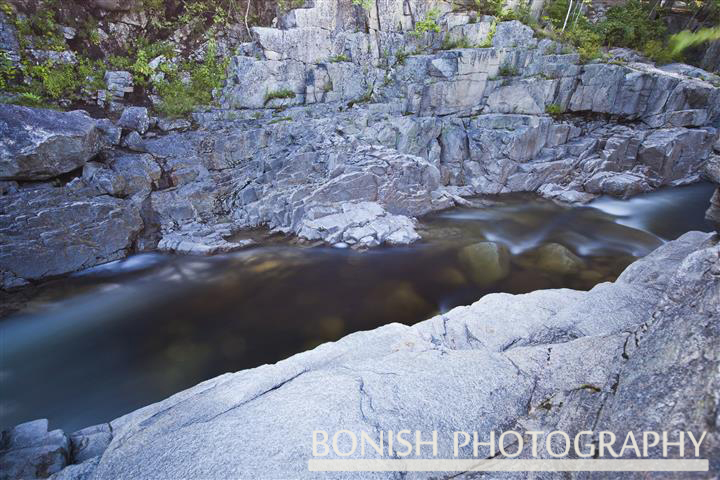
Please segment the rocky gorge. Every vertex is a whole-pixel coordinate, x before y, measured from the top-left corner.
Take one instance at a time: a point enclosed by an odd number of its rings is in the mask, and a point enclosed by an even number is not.
[[[231,252],[254,244],[247,230],[260,227],[289,236],[304,244],[361,249],[421,241],[417,218],[461,204],[478,195],[530,191],[561,204],[584,204],[604,194],[624,198],[657,189],[708,180],[720,185],[720,76],[681,63],[657,67],[626,50],[610,51],[607,58],[585,64],[578,53],[518,22],[477,15],[443,2],[377,0],[369,11],[346,0],[319,0],[279,16],[275,27],[252,27],[252,41],[241,45],[229,60],[227,81],[214,95],[219,105],[193,113],[192,120],[157,118],[146,107],[125,106],[117,119],[98,119],[83,111],[63,112],[0,104],[0,266],[3,290],[16,289],[147,251],[203,255]],[[307,478],[312,430],[492,431],[515,427],[527,430],[708,430],[704,449],[712,471],[718,471],[718,331],[720,256],[717,235],[694,232],[668,243],[630,266],[615,282],[601,283],[589,291],[543,290],[523,295],[493,294],[411,327],[395,324],[355,334],[272,365],[218,377],[121,418],[68,435],[39,420],[21,425],[3,434],[0,461],[7,478]],[[439,8],[438,31],[417,34],[416,23]],[[720,226],[720,189],[716,191],[706,218]],[[396,478],[392,473],[362,473],[356,478]],[[272,462],[256,453],[274,451]]]

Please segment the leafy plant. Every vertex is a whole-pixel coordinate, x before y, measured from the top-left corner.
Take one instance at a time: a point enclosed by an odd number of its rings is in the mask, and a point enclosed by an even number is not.
[[[501,13],[505,4],[505,0],[475,0],[474,3],[475,8],[478,13],[488,15],[499,16]]]
[[[499,76],[504,77],[509,77],[518,76],[519,74],[518,69],[515,67],[511,65],[502,65],[499,69],[498,74]]]
[[[564,113],[564,111],[560,105],[556,104],[548,104],[545,109],[546,113],[552,116],[558,116]]]
[[[687,30],[682,31],[670,37],[669,42],[672,54],[676,55],[681,53],[689,47],[706,42],[720,39],[720,27],[713,28],[704,28],[694,32]]]
[[[446,36],[443,40],[443,42],[441,46],[441,50],[449,50],[467,48],[474,48],[474,46],[465,36],[451,40],[449,36]]]
[[[166,68],[164,71],[170,79],[159,82],[154,85],[162,100],[159,106],[160,112],[169,117],[179,117],[187,115],[200,105],[210,105],[213,100],[212,92],[221,87],[226,77],[228,59],[220,61],[217,57],[217,47],[215,42],[211,41],[208,46],[204,60],[200,62],[185,62],[178,69]],[[189,82],[183,79],[189,75]]]
[[[601,39],[600,35],[591,29],[580,26],[576,26],[576,27],[566,31],[563,38],[568,41],[576,47],[580,57],[580,61],[585,63],[599,57],[601,53]]]
[[[491,24],[488,35],[485,41],[484,41],[478,45],[478,48],[490,48],[492,45],[492,41],[496,32],[497,25],[497,21],[498,20],[494,19]]]
[[[374,0],[351,0],[354,5],[360,6],[367,11],[369,11],[372,7],[374,3]]]
[[[609,8],[605,19],[597,25],[597,31],[602,37],[603,44],[615,46],[637,48],[653,40],[663,39],[666,29],[661,20],[653,18],[650,14],[649,7],[638,0],[630,0],[623,4]]]
[[[424,18],[416,23],[415,28],[411,33],[417,36],[421,36],[427,32],[440,32],[440,27],[437,23],[440,13],[439,9],[433,8],[426,13]]]
[[[409,55],[408,51],[407,53],[403,48],[396,53],[396,63],[399,65],[404,65]]]
[[[290,99],[295,97],[297,95],[292,90],[286,89],[280,89],[282,90],[277,90],[266,93],[265,98],[265,104],[272,100],[277,99]]]
[[[329,62],[334,63],[344,62],[348,62],[352,61],[350,59],[347,55],[343,54],[339,54],[329,58]]]

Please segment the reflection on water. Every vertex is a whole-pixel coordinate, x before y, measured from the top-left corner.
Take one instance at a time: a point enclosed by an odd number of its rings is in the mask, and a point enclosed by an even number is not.
[[[390,322],[413,323],[495,291],[521,293],[537,289],[563,287],[587,289],[602,281],[613,280],[635,257],[646,254],[662,242],[694,229],[707,229],[702,217],[713,187],[704,184],[653,193],[628,201],[601,199],[586,207],[566,208],[530,195],[509,195],[477,200],[478,208],[459,208],[426,217],[420,228],[425,241],[411,247],[372,250],[368,252],[278,245],[209,258],[142,254],[2,298],[5,312],[22,307],[22,311],[0,322],[2,393],[0,399],[0,428],[38,417],[49,417],[53,427],[71,430],[111,419],[214,376],[275,361],[354,331],[371,329]],[[482,241],[499,242],[499,248],[465,248]],[[481,281],[492,273],[496,279],[490,284]],[[506,255],[499,264],[494,252]],[[476,254],[490,251],[490,257]]]

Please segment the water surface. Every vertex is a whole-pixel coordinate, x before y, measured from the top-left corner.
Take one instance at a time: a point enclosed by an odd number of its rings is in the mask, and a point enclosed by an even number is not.
[[[604,198],[584,207],[562,207],[532,195],[506,195],[476,200],[477,207],[448,210],[423,218],[420,228],[425,240],[410,247],[376,249],[367,252],[277,244],[214,257],[188,257],[158,254],[142,254],[1,298],[4,312],[16,312],[0,322],[0,428],[41,417],[49,417],[52,427],[73,430],[112,419],[219,374],[270,363],[347,334],[393,322],[412,324],[458,305],[468,304],[490,292],[522,293],[538,289],[563,287],[588,289],[599,282],[613,280],[631,261],[689,230],[709,230],[702,217],[712,192],[712,185],[701,184],[646,194],[628,201]],[[503,243],[513,256],[509,275],[491,284],[479,285],[468,265],[458,258],[461,248],[485,240]],[[583,268],[566,274],[543,270],[535,263],[534,250],[547,243],[560,243],[582,259]]]

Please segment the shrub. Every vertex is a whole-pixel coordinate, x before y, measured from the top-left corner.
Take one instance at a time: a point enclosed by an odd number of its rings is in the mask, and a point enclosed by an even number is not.
[[[478,13],[488,15],[499,16],[502,12],[506,0],[475,0],[475,8]]]
[[[498,75],[502,77],[508,77],[516,76],[520,75],[516,67],[509,65],[503,65],[499,67]]]
[[[564,111],[560,105],[556,104],[548,104],[545,109],[546,113],[552,116],[558,116],[564,113]]]
[[[465,48],[473,48],[474,46],[466,37],[462,37],[454,40],[451,40],[449,36],[446,36],[443,40],[443,42],[441,46],[441,50],[449,50]]]
[[[266,93],[265,98],[265,104],[272,100],[277,99],[287,99],[294,98],[295,94],[292,90],[286,89],[280,89],[282,90],[277,90]]]
[[[371,9],[374,4],[373,0],[351,0],[354,5],[360,6],[367,11]]]
[[[607,11],[606,18],[596,26],[604,44],[621,47],[638,48],[653,40],[661,40],[667,30],[660,19],[652,19],[648,7],[637,0],[630,0],[625,4],[612,7]]]
[[[656,63],[661,65],[671,63],[678,60],[679,55],[674,54],[672,49],[670,48],[660,40],[651,40],[644,45],[642,52],[644,55],[652,60]]]
[[[334,63],[344,62],[348,62],[352,61],[350,59],[347,55],[343,54],[339,54],[329,58],[329,62]]]
[[[199,63],[187,62],[183,64],[179,70],[165,69],[168,79],[154,85],[162,100],[159,106],[160,112],[169,117],[179,117],[184,116],[193,111],[198,105],[210,105],[213,99],[212,92],[216,89],[221,87],[226,77],[228,60],[218,61],[217,56],[217,48],[215,42],[211,41],[207,49],[204,61]],[[189,81],[183,81],[183,75],[189,75]]]
[[[585,63],[599,57],[601,53],[601,39],[600,35],[589,28],[582,26],[576,26],[575,28],[566,31],[564,37],[568,41],[576,47],[579,54],[581,62]]]
[[[424,19],[416,23],[415,28],[412,33],[417,36],[420,36],[427,32],[440,32],[440,27],[437,23],[440,13],[439,9],[433,8],[426,13],[426,15]]]

